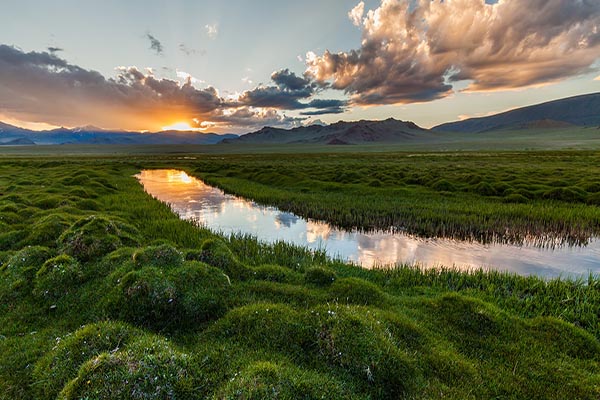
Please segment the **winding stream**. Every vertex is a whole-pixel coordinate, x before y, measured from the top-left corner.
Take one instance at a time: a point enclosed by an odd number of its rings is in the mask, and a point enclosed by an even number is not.
[[[234,233],[250,234],[262,241],[271,242],[281,240],[312,249],[325,250],[329,256],[352,262],[369,268],[376,264],[417,263],[425,267],[446,266],[468,269],[481,267],[509,271],[524,275],[535,275],[547,277],[586,277],[590,272],[600,274],[600,240],[594,238],[586,247],[563,247],[552,249],[529,246],[520,246],[501,244],[482,244],[441,238],[423,239],[400,233],[343,231],[326,223],[303,218],[288,212],[283,212],[274,207],[266,207],[236,196],[226,194],[219,189],[208,185],[180,170],[145,170],[136,176],[149,194],[162,201],[168,203],[181,218],[196,220],[210,229],[227,235]]]

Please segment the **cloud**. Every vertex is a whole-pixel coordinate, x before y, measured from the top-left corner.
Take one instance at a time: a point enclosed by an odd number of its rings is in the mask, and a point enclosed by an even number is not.
[[[311,115],[334,114],[340,113],[344,111],[348,101],[341,100],[313,99],[319,92],[321,87],[305,77],[301,77],[292,72],[287,69],[282,69],[271,74],[271,81],[275,84],[270,86],[261,85],[253,89],[244,92],[231,104],[237,104],[241,106],[261,107],[285,110],[304,110],[312,108],[317,109],[312,111],[303,111],[301,115]]]
[[[299,114],[307,116],[312,116],[330,114],[339,114],[345,112],[347,105],[347,101],[343,100],[315,99],[307,103],[305,108],[312,108],[317,109],[312,111],[303,111]]]
[[[237,129],[245,132],[261,128],[265,126],[270,126],[290,128],[302,125],[305,118],[291,117],[280,114],[276,109],[268,108],[237,107],[235,108],[227,108],[217,111],[211,118],[211,122],[225,130],[232,130]]]
[[[192,48],[189,47],[183,43],[179,44],[178,49],[183,53],[188,56],[199,54],[201,55],[205,55],[207,51],[203,50],[199,50]]]
[[[182,71],[178,69],[176,69],[176,76],[181,79],[187,82],[188,81],[192,83],[192,84],[205,83],[205,81],[198,79],[194,77],[190,74],[184,71]]]
[[[207,34],[210,39],[216,39],[216,36],[217,38],[219,32],[217,23],[212,23],[214,24],[209,24],[205,25],[205,29]]]
[[[493,3],[480,0],[411,1],[383,0],[379,7],[364,14],[360,4],[349,13],[350,19],[362,27],[362,39],[360,48],[346,52],[334,53],[327,51],[320,56],[309,51],[306,58],[307,69],[305,75],[314,81],[348,93],[355,104],[397,104],[430,101],[447,96],[453,92],[453,84],[458,81],[468,81],[467,91],[506,90],[550,83],[588,72],[600,53],[600,2],[585,0],[502,0]]]
[[[179,81],[156,77],[152,69],[141,70],[135,67],[117,67],[115,77],[106,78],[98,72],[74,65],[50,52],[25,52],[12,46],[0,45],[0,115],[16,120],[43,123],[59,126],[80,126],[89,124],[110,129],[145,130],[157,130],[162,127],[184,122],[202,129],[213,128],[217,131],[239,132],[267,125],[283,127],[298,126],[306,117],[289,117],[282,113],[283,107],[268,107],[269,101],[261,101],[256,98],[246,102],[239,101],[241,96],[225,100],[214,87],[197,88],[193,85],[202,82],[187,72],[176,70]],[[293,73],[284,71],[274,75],[283,89],[273,86],[280,91],[291,91],[288,86],[297,87],[298,81]],[[321,103],[314,99],[301,107],[328,107],[333,110],[342,104],[325,101]],[[303,90],[308,90],[301,96],[310,96],[310,89],[292,91],[297,98]]]
[[[148,34],[147,32],[146,37],[150,42],[150,49],[156,52],[157,55],[162,55],[164,50],[162,43],[159,40],[149,33]]]
[[[149,73],[145,74],[134,67],[119,68],[116,78],[107,79],[98,72],[84,69],[46,52],[33,52],[27,53],[10,46],[0,45],[0,108],[2,113],[22,120],[70,126],[90,124],[106,127],[129,129],[148,129],[166,125],[169,120],[178,118],[184,120],[211,112],[221,107],[222,101],[215,88],[195,89],[189,80],[183,84],[165,79],[158,79]]]
[[[256,88],[243,92],[237,100],[242,105],[258,107],[265,107],[289,110],[303,108],[299,100],[309,97],[311,93],[309,89],[297,91],[283,90],[275,86],[259,86]]]
[[[301,77],[296,76],[295,73],[289,71],[289,69],[283,69],[273,73],[271,76],[271,80],[279,87],[283,89],[287,89],[293,91],[302,90],[308,87],[310,82],[307,78]]]
[[[364,13],[364,9],[365,5],[363,1],[362,1],[356,5],[350,12],[349,10],[348,16],[352,22],[355,26],[360,26]]]

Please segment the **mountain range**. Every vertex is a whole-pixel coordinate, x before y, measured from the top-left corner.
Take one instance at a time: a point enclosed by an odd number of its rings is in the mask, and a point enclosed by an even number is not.
[[[236,138],[223,140],[224,143],[281,144],[293,144],[297,143],[314,144],[343,145],[365,143],[395,143],[408,140],[427,134],[427,130],[418,126],[412,122],[395,120],[391,118],[381,121],[370,121],[362,120],[354,122],[346,122],[342,121],[328,125],[313,125],[294,128],[289,130],[269,127],[265,127],[258,131],[246,134]]]
[[[104,130],[91,126],[81,127],[72,129],[62,128],[44,131],[34,131],[17,127],[0,122],[0,145],[52,145],[75,144],[95,144],[99,145],[106,144],[118,145],[127,144],[133,145],[146,144],[153,144],[157,145],[166,144],[215,144],[226,138],[234,138],[238,135],[230,134],[219,135],[214,133],[201,133],[193,131],[163,131],[152,133]]]
[[[475,118],[439,125],[429,130],[420,127],[412,122],[396,120],[392,118],[381,121],[365,121],[347,122],[341,121],[327,126],[317,125],[294,128],[289,130],[269,127],[236,138],[223,140],[223,143],[247,144],[287,144],[310,143],[332,145],[341,145],[379,143],[386,144],[412,142],[426,142],[433,143],[444,140],[443,134],[461,133],[472,134],[495,131],[516,130],[553,129],[600,125],[600,93],[596,93],[562,99],[517,109],[487,117]]]
[[[600,93],[589,94],[566,98],[516,109],[486,117],[474,118],[439,125],[431,129],[441,132],[477,133],[496,130],[539,128],[561,128],[577,126],[600,126]]]
[[[225,144],[301,144],[345,145],[379,143],[384,144],[402,143],[412,141],[426,141],[434,143],[445,134],[449,135],[453,133],[472,134],[495,131],[512,130],[545,130],[562,128],[600,126],[600,93],[586,94],[520,108],[490,116],[470,119],[442,124],[429,130],[421,127],[412,122],[398,120],[391,118],[380,121],[363,120],[351,122],[340,121],[329,125],[316,124],[288,129],[268,127],[241,136],[230,134],[199,133],[194,131],[164,131],[152,133],[111,131],[89,126],[71,129],[65,128],[43,131],[32,131],[0,122],[0,145],[97,144],[156,144],[215,144],[221,142]]]

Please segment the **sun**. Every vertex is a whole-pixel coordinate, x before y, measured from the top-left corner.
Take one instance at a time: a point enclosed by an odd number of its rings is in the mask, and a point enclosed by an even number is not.
[[[197,128],[193,128],[189,123],[185,122],[178,122],[168,126],[163,126],[162,129],[164,131],[172,130],[181,131],[195,131],[199,130]]]

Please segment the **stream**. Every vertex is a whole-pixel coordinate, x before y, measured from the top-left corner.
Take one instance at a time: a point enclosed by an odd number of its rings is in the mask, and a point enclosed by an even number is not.
[[[588,245],[583,247],[570,247],[544,248],[531,245],[483,244],[443,238],[423,239],[399,232],[371,232],[347,231],[336,228],[325,222],[308,219],[239,197],[227,194],[179,170],[145,170],[136,176],[148,194],[166,203],[183,219],[194,220],[214,231],[227,235],[239,233],[252,235],[261,241],[269,242],[284,241],[315,250],[324,250],[329,256],[370,268],[376,265],[390,265],[398,263],[418,264],[424,267],[435,267],[444,266],[465,269],[481,268],[508,271],[523,275],[536,275],[548,278],[560,277],[585,278],[589,273],[600,274],[600,240],[592,239]]]

